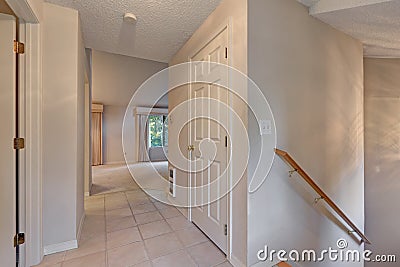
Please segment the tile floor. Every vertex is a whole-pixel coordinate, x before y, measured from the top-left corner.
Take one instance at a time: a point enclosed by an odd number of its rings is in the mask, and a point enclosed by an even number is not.
[[[149,197],[140,189],[99,195],[86,198],[85,203],[86,218],[83,227],[78,249],[46,256],[39,266],[56,267],[73,267],[77,266],[92,267],[126,267],[130,266],[141,267],[165,267],[216,266],[221,267],[231,266],[226,260],[224,254],[195,226],[191,223],[175,208],[156,201]]]

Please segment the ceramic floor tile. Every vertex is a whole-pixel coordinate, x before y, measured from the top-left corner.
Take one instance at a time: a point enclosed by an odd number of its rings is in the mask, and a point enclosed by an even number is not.
[[[197,266],[185,250],[180,250],[180,251],[157,258],[152,261],[153,265],[153,267],[172,267],[170,266],[177,267],[195,267]]]
[[[112,210],[125,208],[129,208],[129,204],[126,200],[126,202],[113,202],[113,203],[106,206],[106,211],[108,210]]]
[[[132,227],[134,228],[130,228],[122,230],[111,232],[107,234],[107,250],[118,247],[132,243],[139,241],[142,241],[139,231],[137,227]]]
[[[86,218],[82,230],[82,234],[78,249],[65,252],[46,257],[40,266],[69,267],[79,266],[92,267],[120,267],[167,267],[172,266],[176,267],[209,266],[230,267],[230,263],[226,262],[225,255],[198,229],[191,223],[174,207],[151,198],[140,189],[129,190],[85,198],[85,208]],[[104,172],[103,181],[110,191],[118,189],[123,184],[118,184],[120,177],[112,181]]]
[[[55,264],[47,264],[41,265],[43,264],[36,265],[33,267],[61,267],[62,265],[62,263],[57,263]]]
[[[105,197],[105,195],[104,194],[102,195],[97,195],[85,196],[85,202],[86,200],[89,204],[90,203],[102,200],[103,202]]]
[[[124,217],[120,218],[120,217],[112,219],[107,220],[107,222],[106,226],[107,232],[111,232],[133,227],[137,225],[137,224],[133,216],[131,215],[132,216]]]
[[[156,203],[155,201],[154,205],[158,208],[156,209],[160,209],[158,210],[166,209],[171,207],[173,207],[164,203],[160,202],[157,201]]]
[[[134,206],[132,207],[132,211],[134,215],[143,213],[155,211],[157,210],[155,206],[151,203],[147,203],[149,204],[145,204]]]
[[[82,257],[63,262],[62,265],[64,267],[105,267],[106,265],[106,256],[105,252],[101,252],[93,254],[92,254]]]
[[[85,216],[84,227],[87,223],[88,224],[91,226],[98,224],[104,224],[105,220],[105,216],[104,213],[100,215],[96,214],[86,214]]]
[[[195,261],[199,267],[205,267],[214,266],[223,263],[226,259],[225,255],[211,242],[209,241],[187,248],[188,252]]]
[[[93,237],[83,240],[82,239],[79,243],[79,248],[67,251],[65,257],[65,261],[76,258],[85,256],[91,254],[103,251],[106,249],[106,241],[105,234],[103,235],[97,235]]]
[[[40,265],[36,265],[39,266],[52,266],[58,263],[61,263],[64,259],[66,252],[60,252],[53,254],[44,256],[43,260]]]
[[[183,245],[187,247],[204,242],[209,241],[208,237],[203,234],[197,227],[190,227],[190,228],[179,230],[175,232],[177,235],[179,239],[183,244]]]
[[[155,211],[154,212],[150,212],[146,213],[138,214],[134,216],[136,220],[137,224],[144,224],[157,221],[163,220],[163,218],[160,213],[161,212]]]
[[[90,215],[99,216],[103,216],[105,215],[105,211],[104,208],[94,209],[89,209],[85,208],[85,215],[89,216]]]
[[[169,233],[163,235],[151,238],[144,241],[150,259],[154,259],[171,253],[181,249],[183,247],[181,243],[177,237],[174,233]]]
[[[129,200],[129,204],[132,208],[140,205],[147,204],[152,204],[152,202],[147,198],[140,198],[142,199],[137,199]]]
[[[142,242],[138,242],[130,244],[107,251],[107,259],[109,267],[124,267],[131,266],[147,261],[148,259],[144,246]]]
[[[84,206],[85,210],[89,210],[87,211],[94,210],[104,210],[105,206],[104,208],[104,200],[100,200],[102,201],[98,201],[89,203],[84,203]]]
[[[164,221],[158,221],[156,222],[149,223],[147,224],[139,225],[138,227],[144,239],[146,239],[161,235],[167,233],[172,232],[172,230],[168,224]]]
[[[104,234],[105,230],[105,219],[104,215],[98,216],[100,215],[85,215],[85,220],[82,227],[81,238],[80,242],[82,240],[84,240],[93,237],[97,235]]]
[[[183,215],[179,212],[179,210],[174,207],[169,207],[165,209],[161,209],[160,212],[162,216],[166,219],[172,218],[175,217]]]
[[[94,203],[100,201],[98,202],[103,202],[104,204],[104,201],[105,195],[93,195],[91,196],[85,196],[85,201],[88,203]]]
[[[107,197],[105,200],[105,209],[107,210],[111,210],[125,208],[129,207],[129,205],[128,201],[125,196],[124,194],[123,197],[119,198],[108,199]]]
[[[100,199],[89,199],[85,200],[84,206],[86,211],[104,211],[104,198]]]
[[[215,266],[216,267],[234,267],[227,261],[224,262]]]
[[[186,217],[182,216],[177,216],[179,217],[175,217],[167,219],[166,220],[173,230],[180,230],[192,227],[194,227],[194,225],[189,221],[188,221]]]
[[[152,267],[152,265],[150,261],[145,261],[147,262],[140,263],[136,265],[131,266],[133,267]]]
[[[132,201],[137,200],[144,199],[148,200],[148,195],[141,190],[135,190],[133,191],[129,191],[125,192],[127,198],[129,202]]]
[[[111,193],[105,194],[105,199],[111,200],[118,199],[124,199],[126,194],[124,193],[126,192],[115,192]]]
[[[127,208],[117,209],[106,211],[106,219],[107,221],[116,219],[120,219],[125,217],[132,216],[132,213],[130,208],[129,207],[125,207]]]
[[[158,199],[154,198],[151,196],[149,196],[150,201],[154,203],[159,202]]]

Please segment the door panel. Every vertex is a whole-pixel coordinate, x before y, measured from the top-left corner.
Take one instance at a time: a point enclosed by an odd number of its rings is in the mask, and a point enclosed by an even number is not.
[[[16,157],[15,152],[12,146],[15,135],[16,116],[15,112],[16,108],[15,104],[16,102],[16,57],[13,50],[13,42],[16,38],[16,22],[14,17],[10,15],[0,14],[0,91],[0,111],[1,117],[0,144],[0,238],[0,252],[1,266],[15,266],[16,262],[16,252],[14,247],[13,240],[16,228],[16,195],[15,190],[16,186],[15,182],[16,172]]]
[[[225,144],[225,136],[227,136],[227,130],[221,125],[227,125],[228,119],[228,114],[226,108],[222,108],[212,100],[217,100],[227,105],[228,103],[228,91],[223,87],[218,86],[213,83],[221,84],[227,87],[228,75],[226,68],[222,68],[214,64],[207,64],[207,62],[214,62],[222,64],[228,63],[225,57],[225,49],[228,43],[228,38],[227,29],[225,29],[203,48],[192,58],[192,62],[203,62],[194,64],[191,71],[191,79],[192,79],[190,96],[192,100],[198,99],[190,107],[192,118],[196,118],[190,124],[190,135],[191,145],[194,145],[194,149],[191,153],[191,159],[196,161],[195,169],[191,174],[192,183],[195,187],[192,190],[192,203],[196,205],[192,210],[192,220],[223,252],[227,253],[227,237],[225,234],[225,226],[227,223],[227,210],[228,205],[226,196],[220,197],[222,192],[226,191],[228,184],[228,176],[226,170],[229,157],[228,153],[228,149]],[[203,101],[197,101],[200,97]],[[211,152],[216,150],[216,154]],[[200,82],[205,80],[209,82]]]

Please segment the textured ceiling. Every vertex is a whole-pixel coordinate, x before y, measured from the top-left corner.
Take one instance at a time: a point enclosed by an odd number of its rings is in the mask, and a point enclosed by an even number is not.
[[[86,47],[107,52],[153,60],[161,62],[168,62],[172,57],[219,4],[221,0],[129,0],[45,0],[48,2],[79,10],[82,23],[84,38]],[[134,13],[138,19],[136,25],[134,25],[123,22],[123,15],[127,12]]]
[[[380,3],[361,6],[350,8],[338,8],[334,11],[328,10],[325,12],[321,11],[311,14],[315,17],[348,34],[361,41],[364,45],[364,55],[374,57],[400,57],[400,0],[395,0],[389,1],[385,0]],[[310,8],[318,2],[317,0],[297,0]],[[357,2],[362,3],[362,1]]]
[[[358,39],[363,43],[365,48],[364,51],[365,56],[386,57],[400,57],[400,1],[399,0],[353,8],[340,10],[316,15],[316,17],[333,26],[338,29],[343,31]]]

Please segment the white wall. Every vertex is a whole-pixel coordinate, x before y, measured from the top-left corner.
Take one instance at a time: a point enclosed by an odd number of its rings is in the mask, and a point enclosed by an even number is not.
[[[82,42],[78,12],[74,10],[45,3],[43,12],[43,129],[43,239],[45,250],[51,249],[53,245],[70,241],[72,245],[77,239],[79,224],[83,215],[83,183],[84,169],[83,165],[84,145],[84,118],[83,114],[84,108],[84,50]]]
[[[93,84],[92,91],[93,96],[92,99],[94,103],[100,103],[104,104],[103,123],[103,142],[104,150],[103,155],[105,164],[125,162],[122,146],[122,125],[126,109],[131,98],[140,85],[153,75],[167,67],[167,64],[148,60],[118,55],[97,51],[93,51],[92,56],[92,80]],[[130,151],[126,151],[127,157],[131,161],[136,161],[135,126],[134,115],[132,108],[128,113],[130,116],[126,122],[126,134],[129,138],[127,141],[132,149]],[[140,106],[148,106],[154,104],[143,96],[135,105]],[[168,107],[168,98],[166,96],[157,106],[164,107]],[[167,85],[162,89],[166,90]],[[159,91],[159,88],[154,89]]]
[[[400,236],[398,229],[400,215],[396,211],[400,198],[399,192],[400,186],[399,176],[400,146],[400,74],[400,59],[378,59],[366,58],[364,62],[365,72],[365,175],[366,234],[372,241],[372,245],[366,247],[378,254],[391,254],[400,255],[400,248],[399,244]],[[366,266],[394,266],[397,264],[391,264],[366,263]]]
[[[87,48],[85,50],[86,59],[85,57],[85,112],[84,110],[85,116],[85,158],[84,162],[85,166],[85,172],[84,185],[85,195],[90,195],[90,191],[92,186],[92,161],[91,138],[92,114],[91,109],[92,111],[92,50]]]
[[[363,51],[361,43],[321,22],[309,16],[307,8],[293,0],[251,0],[249,4],[249,75],[259,86],[269,101],[276,120],[278,148],[288,151],[305,170],[342,209],[360,229],[364,229],[363,122]],[[257,263],[257,251],[268,245],[270,249],[303,249],[336,247],[336,243],[339,238],[345,238],[349,243],[349,248],[362,249],[336,221],[335,217],[323,215],[320,209],[313,205],[313,200],[316,196],[310,188],[299,182],[302,178],[288,178],[288,166],[277,158],[268,178],[259,191],[249,196],[248,238],[249,242],[248,257],[249,265]],[[259,137],[256,123],[250,115],[249,122],[251,146],[251,164],[257,158]],[[363,266],[363,263],[326,263],[322,266]],[[321,266],[321,264],[311,264],[301,263],[302,266]],[[249,178],[254,168],[254,164],[249,167]],[[249,92],[250,105],[253,93]]]
[[[40,23],[41,22],[43,21],[43,16],[44,10],[43,12],[44,7],[43,2],[44,4],[44,0],[28,0],[26,1],[30,4],[29,5],[33,11],[33,12],[38,19]]]
[[[77,179],[76,189],[77,191],[76,196],[77,194],[76,210],[77,208],[76,227],[77,233],[79,239],[80,231],[80,227],[82,227],[84,216],[84,195],[85,165],[85,146],[86,142],[85,137],[85,93],[86,89],[85,82],[85,66],[86,56],[85,49],[81,27],[81,22],[78,15],[78,22],[77,33],[78,37],[77,66],[78,75],[77,84],[77,99],[76,97],[77,105],[77,171],[76,175]]]
[[[84,174],[84,187],[85,195],[90,195],[91,185],[92,187],[91,162],[91,137],[90,133],[91,125],[91,92],[90,85],[89,83],[85,83],[85,108],[84,112],[85,122],[85,142],[84,147],[85,145],[84,164],[84,169],[85,167]]]
[[[231,33],[231,45],[229,55],[230,66],[231,66],[246,74],[247,72],[247,0],[223,0],[213,13],[212,13],[187,42],[170,61],[170,65],[186,62],[205,44],[216,30],[231,20],[232,24]],[[232,241],[232,259],[246,266],[247,236],[246,216],[243,215],[247,209],[247,176],[245,174],[232,192],[232,220],[231,224],[233,236]],[[178,136],[178,140],[182,149],[186,148],[188,144],[187,127],[185,127],[179,132],[181,125],[174,125],[170,122],[169,129],[169,142],[177,142],[172,137]],[[187,90],[187,86],[183,86],[174,90],[169,93],[169,109],[170,111],[184,101],[188,99]],[[242,101],[232,95],[230,99],[232,106],[242,120],[245,126],[247,123],[247,107]],[[184,186],[188,186],[187,177],[187,173],[177,170],[177,184]],[[232,158],[233,172],[236,172],[235,167],[242,164],[235,164],[237,154],[233,153]],[[168,157],[174,157],[170,150]],[[242,152],[246,154],[246,148],[243,148]],[[233,130],[238,125],[231,125]],[[188,151],[182,151],[185,155]],[[182,211],[186,214],[186,210]],[[187,203],[187,201],[182,202]]]
[[[125,161],[123,153],[122,140],[122,128],[126,107],[122,106],[105,105],[103,115],[103,156],[104,164],[109,164],[126,162]],[[134,127],[134,124],[127,126],[128,127]]]

